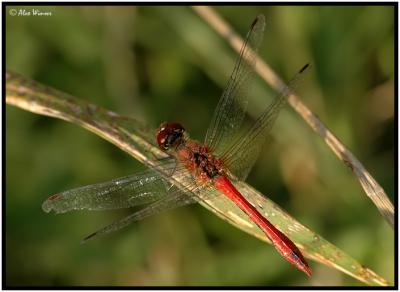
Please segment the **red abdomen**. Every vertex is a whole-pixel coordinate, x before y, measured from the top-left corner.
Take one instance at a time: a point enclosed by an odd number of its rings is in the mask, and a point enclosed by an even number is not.
[[[295,244],[285,235],[275,227],[264,217],[260,214],[256,208],[251,205],[235,187],[226,176],[219,176],[214,181],[215,187],[232,201],[243,211],[249,216],[251,220],[257,224],[271,241],[280,254],[288,261],[304,272],[309,276],[311,276],[311,270],[308,265],[302,254]]]

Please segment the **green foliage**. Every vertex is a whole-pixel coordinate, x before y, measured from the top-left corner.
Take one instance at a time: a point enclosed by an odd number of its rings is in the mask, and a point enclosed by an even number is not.
[[[44,214],[40,207],[43,200],[55,192],[132,173],[144,167],[114,146],[73,125],[7,107],[6,112],[6,284],[14,285],[361,285],[359,282],[321,265],[313,264],[314,276],[310,281],[283,261],[272,248],[223,222],[200,207],[194,206],[172,211],[141,222],[123,231],[80,247],[79,242],[82,237],[116,218],[124,216],[128,211],[102,212],[80,212],[59,216]],[[43,83],[118,112],[142,120],[155,127],[163,120],[178,120],[185,124],[192,137],[201,139],[226,80],[231,71],[235,55],[189,7],[38,7],[43,11],[52,11],[51,17],[6,16],[6,67]],[[262,12],[268,18],[265,39],[259,54],[286,79],[305,63],[312,62],[313,69],[299,89],[304,100],[356,155],[390,195],[394,195],[393,125],[394,75],[393,7],[364,6],[350,7],[331,6],[317,7],[225,7],[216,8],[243,36],[254,16]],[[356,179],[298,117],[288,110],[283,113],[274,129],[274,141],[265,151],[249,179],[249,183],[278,203],[297,219],[388,280],[393,281],[394,255],[393,232],[364,194]],[[250,114],[255,117],[269,102],[265,86],[258,82],[250,97]]]

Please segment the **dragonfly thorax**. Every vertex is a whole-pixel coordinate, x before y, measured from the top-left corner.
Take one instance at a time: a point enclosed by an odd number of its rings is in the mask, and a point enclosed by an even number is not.
[[[223,165],[222,160],[216,158],[206,146],[194,140],[188,139],[178,147],[175,155],[180,162],[198,179],[202,182],[206,182],[216,178],[222,175],[225,175],[225,171]]]

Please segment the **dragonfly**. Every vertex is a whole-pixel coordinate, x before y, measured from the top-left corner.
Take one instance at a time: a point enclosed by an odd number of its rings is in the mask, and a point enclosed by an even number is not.
[[[105,234],[110,233],[149,216],[172,208],[195,203],[221,195],[225,196],[240,208],[268,237],[276,249],[288,262],[309,276],[313,273],[298,247],[255,208],[235,187],[236,182],[245,180],[256,161],[263,145],[277,117],[308,65],[303,67],[278,94],[274,100],[262,113],[250,129],[243,134],[239,131],[244,121],[247,103],[246,92],[254,73],[258,48],[262,40],[265,26],[265,17],[259,14],[253,22],[242,46],[235,66],[216,108],[203,143],[191,139],[183,126],[176,122],[163,122],[155,132],[154,141],[167,156],[151,166],[149,170],[136,174],[115,179],[110,181],[77,188],[52,195],[43,203],[42,208],[46,212],[64,213],[73,210],[99,210],[123,208],[145,205],[142,209],[110,224],[84,238],[83,243]]]

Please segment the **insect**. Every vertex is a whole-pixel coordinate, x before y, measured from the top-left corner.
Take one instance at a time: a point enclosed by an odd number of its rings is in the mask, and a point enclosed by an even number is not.
[[[253,22],[244,42],[227,86],[220,99],[203,143],[191,139],[181,124],[174,122],[163,122],[156,132],[155,137],[158,147],[170,156],[147,171],[107,182],[82,187],[59,193],[48,198],[43,204],[43,209],[47,212],[53,210],[58,213],[79,209],[99,210],[103,209],[124,208],[145,204],[150,204],[141,210],[109,225],[86,237],[84,241],[92,239],[101,234],[105,234],[119,229],[131,223],[170,208],[195,203],[214,196],[216,192],[227,197],[241,209],[266,235],[284,258],[300,270],[311,276],[311,269],[298,248],[290,239],[267,220],[235,187],[235,182],[245,179],[256,161],[266,137],[300,76],[309,65],[304,66],[292,79],[273,102],[267,107],[248,132],[241,136],[237,135],[244,118],[246,109],[246,87],[251,79],[256,61],[256,53],[262,39],[266,19],[260,14]]]

